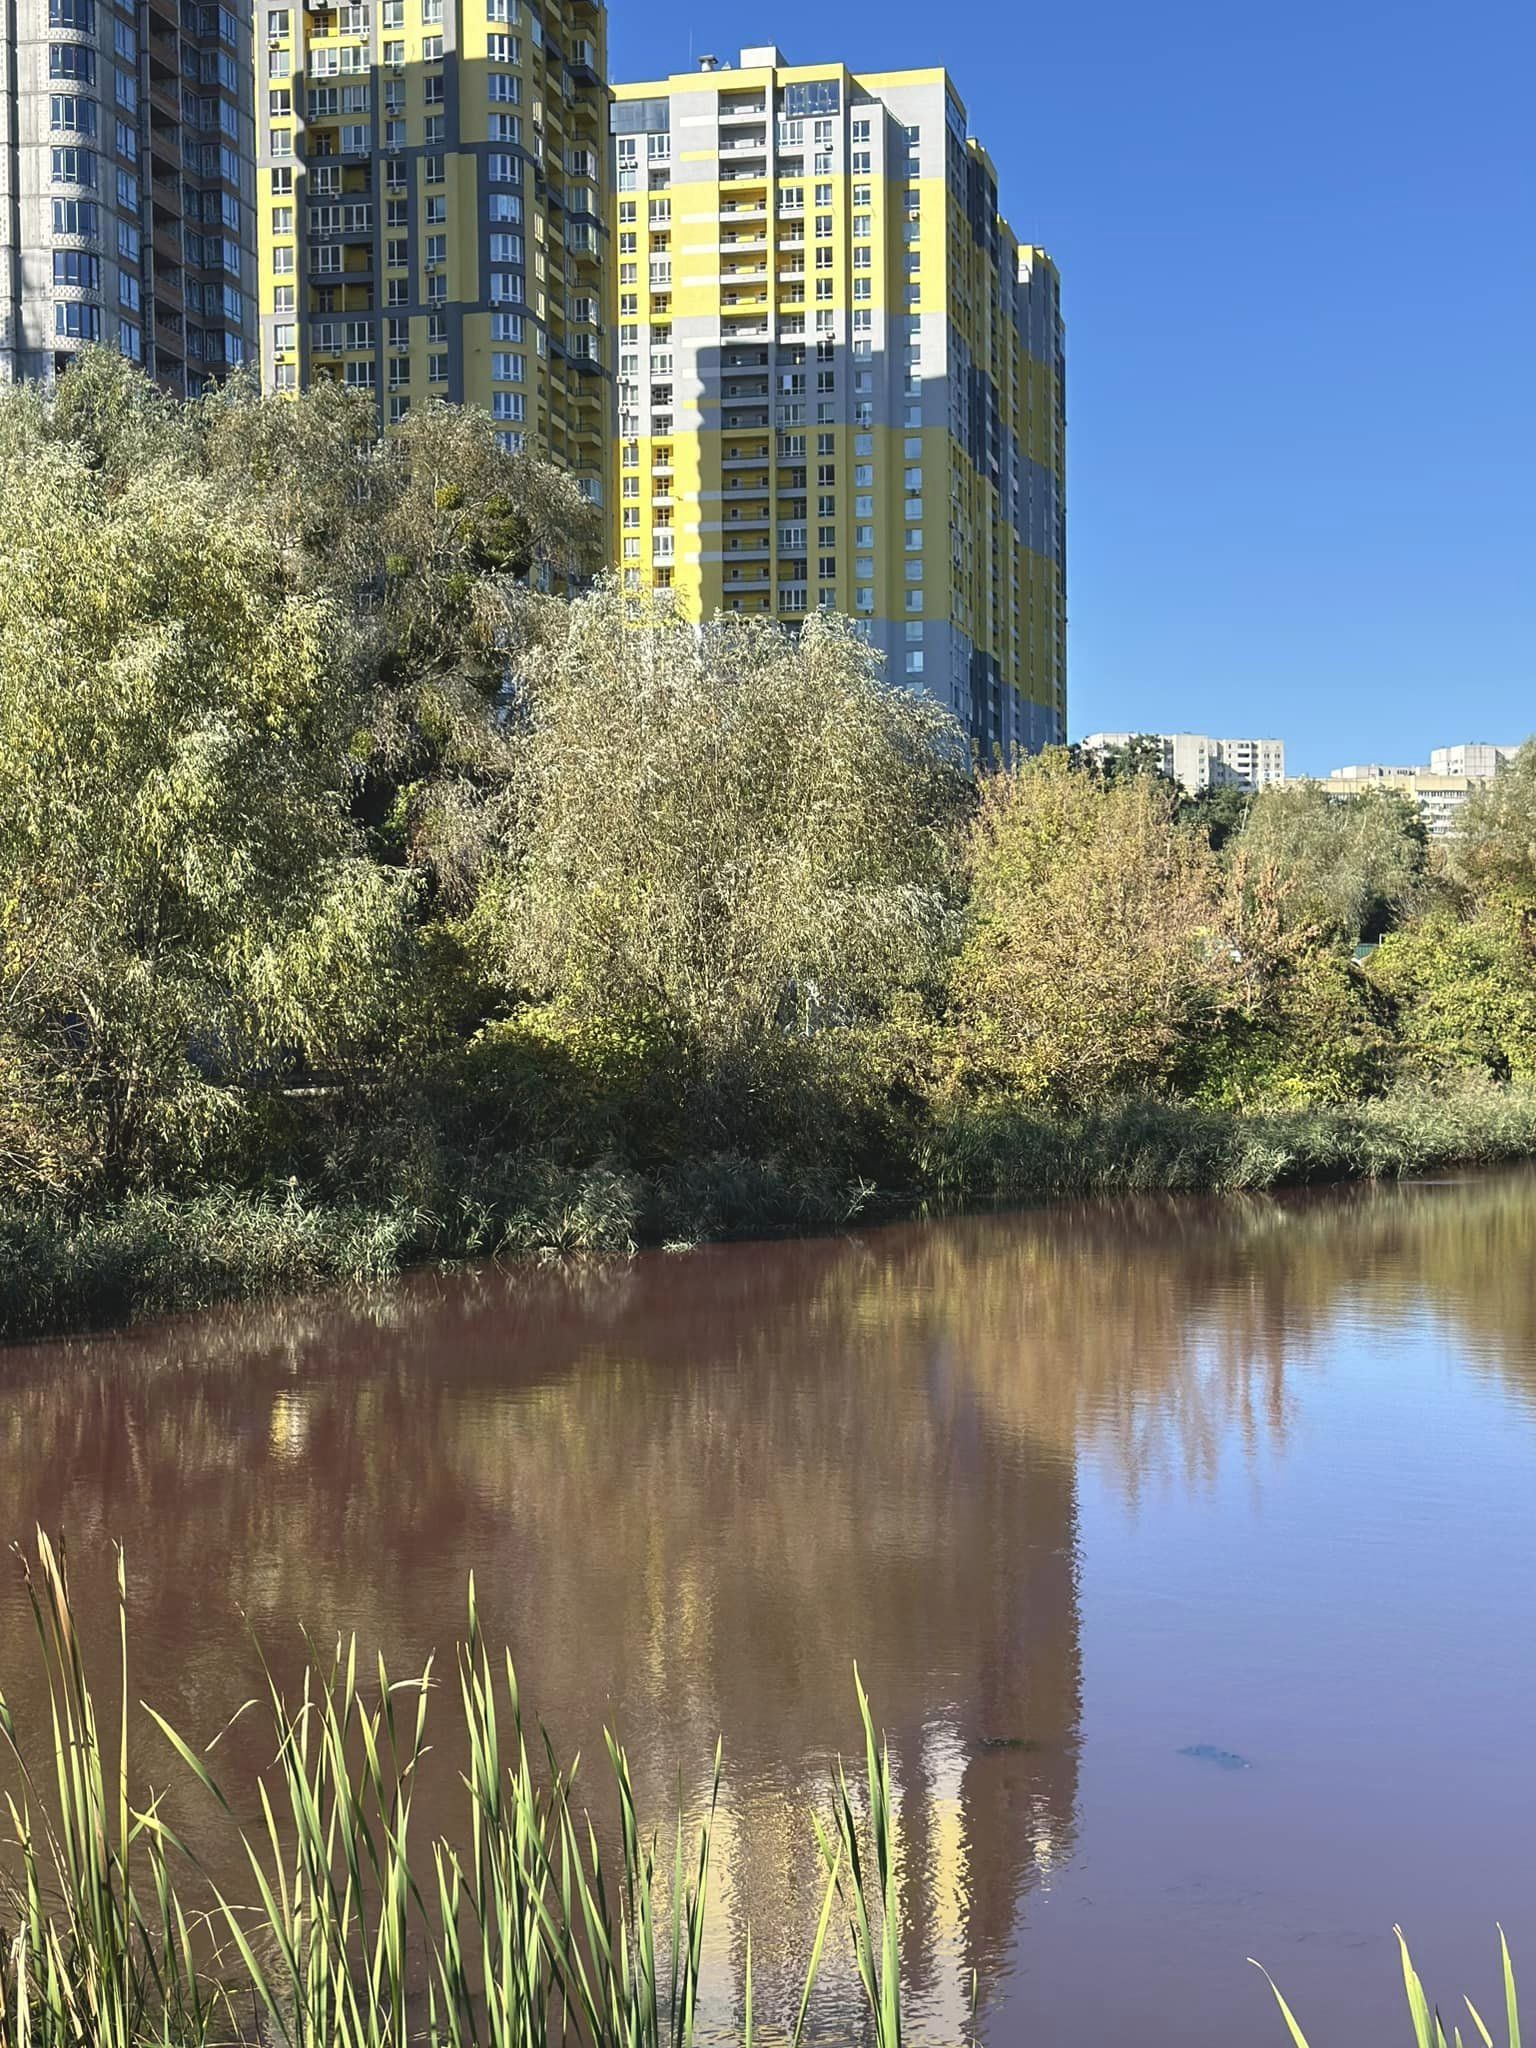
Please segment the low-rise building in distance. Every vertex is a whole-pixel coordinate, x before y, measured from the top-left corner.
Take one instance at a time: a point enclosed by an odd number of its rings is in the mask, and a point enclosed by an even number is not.
[[[1458,828],[1460,814],[1477,784],[1491,780],[1518,750],[1489,743],[1464,743],[1432,750],[1429,765],[1395,767],[1378,764],[1359,764],[1333,769],[1319,784],[1332,795],[1347,797],[1359,794],[1364,787],[1394,787],[1416,803],[1430,838],[1443,839],[1453,836]]]

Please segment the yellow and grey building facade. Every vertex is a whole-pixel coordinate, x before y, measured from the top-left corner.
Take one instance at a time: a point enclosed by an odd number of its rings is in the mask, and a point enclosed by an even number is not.
[[[267,389],[296,389],[328,376],[375,395],[386,428],[432,398],[479,405],[492,413],[507,446],[537,445],[595,499],[607,502],[613,391],[604,342],[604,287],[608,264],[605,11],[598,0],[257,0],[257,92],[261,355]]]
[[[852,614],[885,656],[889,672],[949,703],[983,749],[1013,755],[1066,737],[1064,352],[1058,272],[1042,251],[1020,244],[999,212],[994,169],[968,131],[964,105],[943,69],[859,76],[840,65],[787,66],[773,46],[660,81],[616,86],[611,113],[613,239],[610,295],[619,411],[613,548],[627,583],[673,586],[691,617],[738,609],[793,620],[821,606]]]

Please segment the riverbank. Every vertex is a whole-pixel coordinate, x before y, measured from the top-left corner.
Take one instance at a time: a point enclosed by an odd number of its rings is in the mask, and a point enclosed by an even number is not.
[[[15,1339],[128,1322],[140,1316],[391,1278],[415,1264],[489,1257],[626,1256],[642,1246],[842,1228],[856,1220],[1124,1193],[1226,1193],[1320,1183],[1399,1178],[1446,1166],[1487,1166],[1536,1158],[1536,1087],[1483,1087],[1446,1094],[1403,1094],[1347,1106],[1232,1112],[1171,1103],[1130,1104],[1076,1120],[1051,1119],[1010,1104],[973,1104],[930,1125],[914,1147],[909,1184],[893,1189],[835,1173],[814,1180],[775,1162],[722,1153],[643,1171],[607,1163],[570,1166],[547,1160],[483,1160],[443,1179],[431,1200],[393,1203],[316,1197],[293,1185],[269,1192],[223,1188],[192,1196],[140,1193],[98,1212],[0,1206],[0,1337]]]

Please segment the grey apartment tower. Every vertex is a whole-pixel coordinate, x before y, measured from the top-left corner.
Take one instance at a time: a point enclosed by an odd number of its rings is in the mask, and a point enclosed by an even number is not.
[[[116,349],[176,395],[192,394],[254,357],[256,327],[252,12],[248,0],[0,0],[0,381],[53,378],[82,349],[96,342]]]

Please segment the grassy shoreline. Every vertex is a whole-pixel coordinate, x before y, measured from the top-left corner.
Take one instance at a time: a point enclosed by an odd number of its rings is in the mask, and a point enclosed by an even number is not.
[[[193,1195],[140,1193],[102,1210],[79,1212],[0,1205],[0,1339],[9,1341],[127,1323],[142,1316],[392,1278],[413,1266],[488,1257],[625,1256],[641,1246],[839,1228],[851,1222],[1125,1193],[1237,1193],[1300,1185],[1400,1178],[1438,1167],[1506,1164],[1536,1158],[1536,1087],[1489,1087],[1442,1095],[1404,1095],[1340,1107],[1229,1111],[1166,1103],[1131,1104],[1073,1121],[1051,1119],[1010,1105],[975,1106],[928,1129],[916,1153],[910,1187],[892,1190],[833,1175],[813,1183],[768,1161],[721,1153],[646,1173],[602,1162],[575,1166],[544,1160],[468,1164],[425,1203],[383,1203],[310,1194],[293,1185],[266,1193],[227,1188]]]

